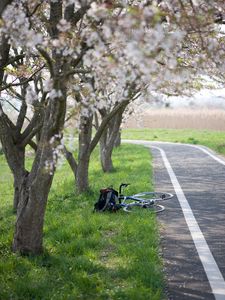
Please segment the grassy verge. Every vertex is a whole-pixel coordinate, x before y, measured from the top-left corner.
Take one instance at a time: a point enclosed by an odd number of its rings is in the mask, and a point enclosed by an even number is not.
[[[114,214],[106,213],[102,214],[92,213],[93,205],[98,197],[99,188],[113,184],[116,189],[121,182],[133,183],[126,192],[131,193],[152,189],[151,180],[152,169],[151,171],[149,151],[143,147],[124,145],[114,151],[114,162],[116,169],[114,173],[103,175],[99,165],[97,152],[93,155],[90,171],[90,178],[91,188],[89,193],[78,196],[73,192],[73,176],[65,163],[56,174],[48,203],[44,233],[44,243],[45,251],[43,255],[38,257],[22,257],[11,253],[10,248],[13,231],[14,217],[11,212],[12,196],[12,179],[2,156],[0,156],[0,191],[1,195],[0,212],[0,299],[88,299],[130,299],[150,299],[155,300],[163,299],[163,283],[161,263],[158,253],[158,236],[155,216],[144,209],[134,214],[127,214],[122,211]]]
[[[204,145],[220,153],[225,155],[225,132],[220,131],[198,130],[191,130],[187,129],[183,130],[175,129],[124,129],[122,132],[122,138],[127,139],[137,139],[157,141],[161,141],[176,142],[194,144],[199,144]]]

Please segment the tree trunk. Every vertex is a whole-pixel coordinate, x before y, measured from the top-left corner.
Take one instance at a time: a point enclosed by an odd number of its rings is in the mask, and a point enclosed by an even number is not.
[[[96,131],[95,135],[91,141],[93,116],[92,114],[87,117],[81,117],[80,123],[79,134],[79,152],[78,161],[77,163],[71,152],[69,152],[64,146],[64,154],[74,174],[77,190],[78,192],[82,192],[88,190],[88,172],[89,166],[90,156],[92,152],[95,148],[99,141],[103,146],[103,142],[107,133],[106,129],[110,121],[115,115],[123,112],[129,103],[128,100],[121,103],[115,105],[111,112],[107,113],[106,109],[102,109],[100,113],[101,113],[102,117],[101,124],[99,124],[97,114],[95,114]],[[109,151],[105,154],[110,158],[108,159],[104,156],[101,161],[111,161],[112,166],[111,155]],[[108,162],[105,170],[112,169],[114,166],[110,167]]]
[[[19,204],[20,198],[20,193],[22,185],[24,178],[25,177],[29,174],[25,169],[22,169],[18,170],[13,174],[14,178],[14,192],[13,207],[13,211],[16,212]]]
[[[56,112],[56,116],[49,118],[50,113],[52,109],[54,110],[53,106],[49,106],[45,117],[46,121],[44,133],[39,147],[36,154],[31,173],[25,170],[25,146],[21,146],[21,145],[15,136],[15,128],[14,126],[3,112],[0,119],[0,136],[4,153],[9,166],[14,176],[14,208],[17,213],[16,227],[15,229],[13,245],[13,251],[22,253],[23,254],[39,254],[42,250],[42,235],[44,214],[48,193],[50,188],[53,176],[46,172],[45,165],[46,161],[52,161],[53,153],[52,145],[50,142],[52,131],[51,131],[54,126],[55,117],[57,117],[57,109]],[[55,102],[61,117],[65,103],[63,106],[60,102]]]
[[[99,143],[101,144],[100,149],[100,154],[101,164],[103,172],[112,172],[114,168],[113,165],[112,158],[113,146],[105,145],[102,144],[104,143]]]
[[[76,186],[78,193],[81,193],[87,190],[89,185],[88,176],[90,157],[91,152],[89,146],[90,144],[87,138],[87,144],[83,144],[81,143],[79,147],[81,152],[79,155],[78,164],[76,161],[71,152],[67,150],[67,149],[64,145],[64,155],[68,162],[74,175]]]
[[[37,178],[33,181],[31,181],[30,175],[24,176],[22,184],[19,193],[20,199],[17,211],[16,229],[15,230],[13,244],[13,251],[18,252],[24,255],[31,254],[37,255],[41,253],[43,249],[42,241],[43,231],[43,227],[45,211],[48,195],[51,185],[53,176],[45,172],[45,176]]]
[[[120,128],[122,120],[122,116],[125,109],[125,107],[122,107],[114,117],[110,121],[108,126],[105,130],[100,140],[100,156],[101,164],[103,172],[112,172],[114,168],[113,166],[112,155],[114,146],[115,147],[118,137],[120,134]]]
[[[76,183],[77,191],[80,193],[88,190],[89,185],[88,174],[90,158],[91,153],[90,148],[91,141],[92,135],[92,126],[93,116],[92,114],[89,116],[82,116],[80,122],[79,143],[79,152],[77,168],[76,177]]]
[[[59,54],[53,51],[52,56],[54,63],[48,65],[53,81],[53,89],[60,92],[58,96],[54,98],[49,97],[44,112],[44,118],[41,130],[40,138],[31,171],[24,179],[21,187],[19,203],[17,211],[17,217],[13,243],[13,251],[23,254],[41,254],[43,246],[43,227],[46,205],[54,174],[56,168],[57,158],[57,148],[61,142],[62,134],[61,135],[65,120],[67,92],[67,81],[66,74],[68,70],[67,65],[63,57]],[[52,38],[58,38],[58,33],[57,24],[62,18],[62,1],[58,1],[50,3],[50,22],[49,31]]]
[[[6,67],[9,59],[9,56],[10,46],[8,42],[8,38],[4,33],[1,38],[0,45],[0,84],[1,86],[3,81],[5,68]],[[0,14],[2,13],[1,10],[3,11],[4,7],[2,6],[5,6],[0,4]]]
[[[119,147],[121,144],[121,131],[120,128],[116,136],[114,144],[114,147]]]
[[[60,141],[60,130],[62,129],[63,121],[62,117],[65,117],[66,102],[65,99],[58,99],[51,102],[46,110],[44,123],[41,135],[39,146],[36,153],[31,172],[26,174],[23,179],[19,192],[19,203],[17,209],[17,216],[13,244],[13,251],[18,252],[25,255],[30,254],[36,255],[42,253],[43,225],[47,200],[56,166],[55,155],[55,150]],[[52,138],[56,139],[53,144]],[[51,166],[48,170],[46,166]]]
[[[87,151],[85,155],[79,159],[79,161],[76,176],[76,185],[78,193],[81,193],[87,191],[89,186],[88,173],[89,168],[90,156],[89,152]]]
[[[76,178],[77,168],[77,163],[72,153],[69,151],[68,150],[64,144],[63,153],[66,159],[69,164],[74,175],[74,178]]]
[[[5,116],[2,115],[2,117],[0,120],[0,139],[2,144],[2,148],[7,162],[14,177],[14,189],[13,210],[16,212],[19,201],[19,192],[21,184],[22,181],[27,172],[25,168],[25,148],[23,147],[19,147],[15,142],[13,129],[8,127],[6,123]]]
[[[57,82],[58,88],[62,93],[60,97],[49,100],[48,106],[46,107],[42,130],[41,131],[41,137],[32,167],[31,172],[24,177],[19,193],[19,204],[17,210],[17,217],[13,243],[13,251],[23,254],[32,254],[36,255],[42,253],[43,225],[45,212],[48,196],[51,186],[53,177],[56,167],[57,147],[61,141],[61,132],[63,128],[65,118],[66,106],[66,88],[63,82]]]

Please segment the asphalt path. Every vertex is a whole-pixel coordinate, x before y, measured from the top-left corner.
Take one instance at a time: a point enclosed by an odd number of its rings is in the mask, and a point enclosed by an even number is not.
[[[168,299],[179,300],[193,300],[202,299],[210,300],[214,299],[219,300],[225,300],[225,185],[225,160],[210,150],[204,147],[174,143],[168,143],[127,140],[124,142],[129,142],[138,144],[142,144],[150,148],[153,156],[154,179],[155,183],[155,190],[169,192],[175,194],[174,198],[163,203],[166,209],[158,215],[160,224],[162,257],[163,255],[165,273],[167,278],[167,293]]]

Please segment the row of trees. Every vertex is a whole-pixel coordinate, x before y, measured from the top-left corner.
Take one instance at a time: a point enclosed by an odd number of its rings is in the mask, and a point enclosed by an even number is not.
[[[92,151],[100,141],[101,162],[104,171],[110,171],[113,167],[111,157],[114,143],[117,138],[124,111],[129,105],[143,94],[150,95],[154,92],[171,94],[194,88],[193,79],[209,73],[218,80],[223,80],[224,60],[224,37],[214,23],[219,21],[218,15],[224,8],[223,1],[184,1],[178,0],[174,1],[90,0],[35,0],[11,1],[3,0],[0,5],[1,25],[0,40],[0,85],[1,97],[13,106],[10,99],[15,98],[20,101],[20,105],[14,108],[18,111],[16,121],[12,120],[4,109],[4,105],[0,103],[0,139],[7,162],[14,176],[14,208],[17,214],[13,244],[13,250],[24,254],[28,253],[37,254],[42,252],[43,225],[46,205],[57,163],[58,155],[63,152],[69,163],[74,174],[76,187],[80,193],[88,189],[88,167]],[[63,143],[63,130],[65,123],[70,117],[78,120],[79,149],[77,160]],[[30,172],[25,167],[26,149],[28,145],[34,149],[34,159]],[[96,134],[91,134],[94,125]]]

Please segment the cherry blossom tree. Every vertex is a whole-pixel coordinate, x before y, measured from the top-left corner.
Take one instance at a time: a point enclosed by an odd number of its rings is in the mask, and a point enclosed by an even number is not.
[[[179,49],[173,46],[183,39],[183,33],[179,30],[172,32],[163,29],[154,18],[156,6],[144,1],[140,3],[132,2],[127,4],[122,1],[115,2],[87,1],[64,1],[60,0],[47,2],[41,1],[27,1],[15,1],[8,5],[3,14],[2,39],[7,38],[7,44],[6,62],[9,58],[10,48],[24,49],[25,57],[32,55],[37,56],[44,66],[44,84],[45,98],[43,111],[36,116],[41,117],[41,129],[33,126],[33,122],[18,136],[25,138],[16,143],[13,134],[10,147],[6,135],[14,126],[2,109],[1,122],[8,125],[7,130],[1,130],[1,141],[9,166],[13,156],[16,152],[17,157],[16,161],[22,161],[22,166],[12,165],[15,170],[22,169],[21,180],[15,185],[19,192],[17,201],[17,218],[13,244],[13,249],[22,253],[40,253],[42,249],[42,236],[45,208],[57,161],[57,152],[61,146],[62,132],[65,119],[67,94],[71,84],[80,91],[80,86],[74,85],[74,77],[90,68],[95,78],[96,89],[99,96],[109,82],[108,77],[116,79],[118,85],[116,91],[121,96],[116,99],[125,99],[121,92],[126,92],[127,83],[131,82],[140,77],[140,88],[150,81],[149,74],[152,74],[151,82],[152,88],[156,88],[158,80],[154,77],[162,65],[153,63],[163,54],[164,64],[170,63],[171,71],[175,67],[173,56],[170,52]],[[24,169],[24,153],[26,145],[31,139],[40,130],[40,138],[38,142],[33,164],[30,172]],[[85,127],[88,121],[87,108],[94,99],[92,88],[86,83],[86,93],[79,92],[82,96],[82,119],[81,126]],[[32,96],[39,103],[38,93],[29,86],[26,90],[26,97]],[[21,118],[26,110],[26,104],[23,100],[23,110],[21,105]],[[19,121],[16,129],[20,134],[23,122]],[[82,149],[80,149],[81,161],[87,161]],[[150,46],[148,40],[154,37],[154,44]],[[146,31],[147,26],[151,27],[150,32]],[[170,36],[171,42],[166,44]],[[86,133],[90,138],[90,130]],[[104,96],[99,103],[103,102]],[[15,148],[14,153],[10,151]]]
[[[3,83],[2,88],[7,88],[7,92],[2,92],[3,102],[1,121],[2,124],[1,137],[3,148],[8,163],[14,177],[14,203],[13,201],[14,210],[16,211],[20,198],[19,191],[24,178],[28,173],[25,167],[25,150],[27,145],[30,145],[36,152],[37,147],[36,143],[31,139],[41,130],[43,122],[44,110],[44,105],[46,98],[46,93],[42,93],[42,97],[38,99],[33,98],[34,93],[30,85],[31,79],[34,86],[39,90],[39,85],[42,80],[40,76],[36,73],[41,69],[39,68],[30,75],[26,72],[24,75],[25,69],[22,70],[25,66],[22,59],[16,63],[13,63],[15,69],[11,69],[8,72],[12,78],[16,78],[19,83],[11,84]],[[16,122],[11,121],[4,111],[4,102],[5,102],[18,112]],[[30,96],[32,103],[33,114],[30,119],[26,116],[28,107],[31,107]],[[11,101],[12,98],[17,99],[20,103],[18,109]],[[20,85],[20,89],[14,89]],[[16,71],[17,75],[12,75]]]
[[[42,236],[45,208],[48,195],[55,170],[55,164],[57,160],[57,149],[60,145],[66,110],[67,88],[67,84],[69,78],[80,61],[86,46],[78,44],[76,48],[76,40],[72,37],[68,36],[66,32],[70,27],[69,20],[73,19],[74,26],[80,20],[87,9],[88,5],[80,7],[75,11],[70,12],[71,6],[70,2],[65,4],[61,1],[51,1],[49,4],[42,1],[14,1],[10,6],[9,4],[3,14],[2,37],[6,36],[8,40],[8,45],[18,49],[24,49],[27,56],[32,53],[40,58],[45,65],[45,73],[46,79],[44,83],[44,88],[47,98],[44,104],[44,114],[41,125],[41,131],[33,164],[30,172],[25,172],[21,178],[19,185],[19,196],[17,210],[17,217],[13,245],[13,250],[22,253],[32,253],[36,254],[42,252]],[[6,157],[9,164],[14,154],[11,150],[15,143],[15,139],[12,140],[12,144],[9,148],[6,135],[14,126],[3,111],[0,117],[3,124],[10,123],[11,129],[1,130],[1,140]],[[22,135],[23,137],[27,133],[30,139],[36,132],[32,128],[32,122],[30,123],[31,133],[26,128]],[[23,151],[27,143],[19,141],[15,152],[19,154],[19,148]],[[32,94],[38,101],[38,95],[27,88],[26,95]],[[18,155],[14,159],[19,162],[22,159]],[[77,49],[71,52],[69,47]],[[18,126],[17,130],[22,130]],[[14,169],[18,169],[16,165]]]
[[[114,169],[113,165],[112,156],[113,149],[120,143],[120,130],[123,118],[123,115],[129,105],[136,100],[140,96],[143,91],[139,90],[136,90],[135,85],[133,85],[128,89],[128,93],[122,102],[123,104],[118,111],[118,113],[114,115],[112,119],[108,122],[106,127],[105,127],[100,139],[100,159],[103,172],[110,172]],[[110,104],[108,106],[100,109],[99,110],[100,119],[103,119],[111,112],[112,108]],[[98,121],[96,125],[98,129]],[[113,98],[113,95],[108,96]]]
[[[82,107],[81,112],[79,132],[79,144],[78,159],[76,162],[71,152],[64,151],[76,178],[76,184],[79,192],[88,189],[88,170],[90,155],[100,137],[100,133],[103,129],[103,124],[107,125],[100,143],[101,147],[101,160],[104,171],[110,171],[112,167],[111,157],[113,145],[113,141],[118,132],[122,118],[122,114],[129,102],[134,98],[136,94],[145,89],[151,79],[151,69],[148,64],[152,54],[151,66],[154,61],[153,76],[157,71],[158,66],[164,73],[163,65],[152,60],[158,56],[160,45],[156,44],[156,48],[148,49],[148,38],[150,38],[152,33],[148,33],[147,23],[149,18],[148,14],[153,15],[153,8],[157,9],[157,7],[149,8],[148,5],[130,6],[123,5],[119,1],[110,4],[102,3],[98,4],[93,2],[86,17],[86,21],[90,26],[84,26],[81,31],[81,36],[85,37],[86,42],[90,48],[84,56],[82,65],[84,76],[77,78],[73,89],[75,89],[77,101]],[[103,121],[92,141],[91,138],[93,116],[96,111],[100,112]],[[161,28],[162,35],[159,41],[160,44],[169,33],[165,31],[159,26],[161,22],[154,21],[153,24],[148,24],[154,26],[153,32]],[[109,107],[115,109],[119,112],[114,116],[115,126],[111,127],[112,121],[108,123],[113,114],[109,113]],[[177,35],[172,36],[176,41],[182,38],[182,33],[177,32]],[[129,26],[130,18],[136,19],[133,25]],[[131,17],[127,8],[133,9],[133,14]],[[123,102],[119,111],[116,107],[122,102]],[[107,134],[113,127],[112,134]],[[136,62],[133,61],[133,57],[137,58]],[[138,56],[140,59],[140,64],[138,61]],[[136,44],[139,40],[140,45]]]
[[[77,161],[73,155],[64,145],[64,153],[67,160],[73,172],[75,179],[77,193],[78,192],[80,193],[88,190],[89,186],[88,173],[89,168],[90,156],[93,151],[97,145],[104,131],[107,127],[110,121],[117,116],[119,112],[125,106],[130,102],[128,101],[124,101],[116,104],[110,112],[102,118],[100,123],[96,128],[94,135],[92,136],[93,123],[94,115],[92,111],[86,116],[82,115],[80,118],[79,123],[78,156]]]
[[[183,44],[183,48],[178,58],[180,61],[181,65],[185,66],[192,74],[192,79],[200,79],[206,77],[205,76],[213,78],[217,80],[222,76],[223,78],[224,68],[224,56],[225,52],[224,43],[224,27],[221,26],[224,22],[225,2],[220,0],[216,1],[196,0],[185,1],[181,0],[172,0],[170,1],[162,1],[162,7],[166,16],[173,22],[177,23],[181,29],[186,31],[186,37]],[[191,80],[186,88],[192,89]]]

